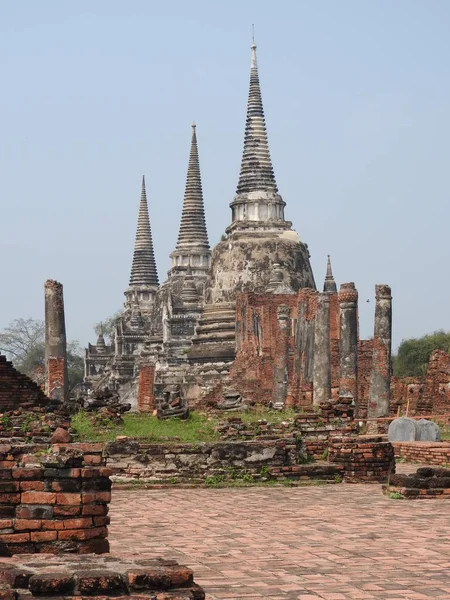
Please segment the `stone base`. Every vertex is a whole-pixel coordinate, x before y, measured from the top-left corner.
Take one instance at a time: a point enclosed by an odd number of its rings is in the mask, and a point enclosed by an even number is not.
[[[53,600],[71,599],[75,596],[81,600],[86,597],[98,600],[113,596],[119,598],[159,600],[203,600],[206,596],[201,588],[193,582],[193,571],[184,566],[180,566],[176,561],[157,559],[128,558],[124,559],[114,555],[94,556],[57,556],[41,554],[42,555],[24,555],[0,561],[0,600],[13,600],[18,597],[23,600],[39,597],[43,598],[51,596]]]

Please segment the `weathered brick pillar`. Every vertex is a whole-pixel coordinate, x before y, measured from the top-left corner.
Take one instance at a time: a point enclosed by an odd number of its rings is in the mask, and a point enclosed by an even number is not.
[[[375,316],[373,346],[372,363],[369,392],[368,413],[368,418],[381,417],[388,417],[390,410],[391,353],[392,323],[392,304],[391,289],[388,285],[380,284],[375,286],[376,294]],[[372,426],[368,428],[373,431],[374,427]]]
[[[277,322],[276,353],[274,363],[274,380],[273,407],[280,409],[285,406],[288,386],[288,345],[290,330],[290,308],[284,304],[277,307]]]
[[[318,405],[322,402],[327,401],[331,398],[331,371],[330,348],[330,301],[328,293],[320,293],[318,297],[318,301],[314,333],[314,354],[313,377],[313,405]]]
[[[295,340],[295,359],[294,364],[296,383],[297,404],[306,406],[312,402],[312,380],[314,356],[314,328],[318,291],[306,288],[302,288],[298,294],[298,315]]]
[[[355,405],[355,414],[358,415],[357,380],[357,358],[358,336],[358,317],[357,313],[358,293],[355,287],[354,283],[343,283],[340,287],[339,295],[340,315],[340,368],[339,391],[339,397],[353,398]]]
[[[140,367],[138,389],[137,408],[139,412],[146,413],[151,413],[155,409],[154,394],[154,378],[155,368],[153,364],[142,364]]]
[[[66,336],[63,293],[63,287],[61,283],[53,280],[47,280],[45,283],[45,352],[46,384],[45,389],[47,396],[53,399],[57,399],[63,402],[67,400],[68,396],[68,382]]]

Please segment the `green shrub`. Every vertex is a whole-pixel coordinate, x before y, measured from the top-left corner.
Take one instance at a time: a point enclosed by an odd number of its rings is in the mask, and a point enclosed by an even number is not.
[[[401,493],[397,492],[392,492],[389,494],[389,498],[392,499],[404,499],[404,497]]]

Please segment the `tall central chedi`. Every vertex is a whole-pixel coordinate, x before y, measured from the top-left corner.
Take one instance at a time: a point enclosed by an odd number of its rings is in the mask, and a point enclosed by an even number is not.
[[[284,210],[286,204],[278,191],[270,155],[260,87],[255,43],[251,47],[251,60],[250,83],[243,154],[237,192],[230,206],[232,210],[232,222],[226,230],[226,237],[212,251],[211,277],[207,290],[206,301],[212,303],[233,302],[238,292],[264,292],[269,282],[273,263],[278,261],[283,273],[283,282],[294,291],[304,287],[315,288],[307,246],[301,242],[298,235],[292,228],[292,223],[285,220]]]
[[[295,293],[301,288],[315,288],[307,246],[301,242],[297,233],[292,230],[292,223],[285,220],[284,211],[285,203],[278,191],[270,156],[261,95],[256,55],[256,44],[251,46],[251,61],[250,84],[243,154],[237,192],[230,206],[232,210],[232,221],[221,240],[212,251],[210,272],[205,288],[205,304],[188,357],[191,364],[211,363],[213,371],[221,363],[229,363],[235,358],[235,337],[236,323],[235,302],[237,294],[241,292],[265,293],[271,289],[273,269],[276,264],[277,287]]]

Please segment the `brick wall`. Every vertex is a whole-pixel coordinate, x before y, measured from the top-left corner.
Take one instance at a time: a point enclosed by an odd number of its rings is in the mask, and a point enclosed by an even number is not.
[[[288,437],[283,439],[259,441],[237,442],[221,442],[194,444],[183,443],[169,444],[148,443],[130,438],[106,444],[104,450],[105,455],[114,480],[124,481],[137,480],[151,484],[196,483],[204,483],[209,478],[216,478],[218,481],[243,477],[258,479],[271,467],[285,467],[301,464],[304,453],[301,441]]]
[[[426,412],[431,406],[433,414],[446,413],[450,412],[450,354],[441,350],[436,350],[431,353],[426,374],[421,408]]]
[[[403,415],[409,402],[409,413],[415,415],[446,414],[450,413],[450,354],[441,350],[434,350],[430,356],[424,379],[410,377],[404,378],[393,378],[391,386],[392,399],[391,406],[391,414],[396,414],[400,405]]]
[[[287,305],[290,310],[290,325],[287,362],[288,384],[286,405],[299,407],[312,406],[312,383],[311,378],[313,354],[314,324],[317,307],[317,291],[310,289],[302,289],[295,295],[253,294],[238,294],[236,304],[236,358],[232,365],[229,380],[224,383],[218,375],[212,383],[210,392],[202,400],[203,405],[213,406],[222,399],[223,387],[233,387],[248,401],[266,406],[272,402],[274,395],[274,362],[279,353],[277,349],[279,339],[277,312],[279,305]],[[450,354],[437,350],[431,354],[426,376],[423,381],[413,378],[391,379],[391,415],[396,414],[399,406],[403,409],[409,400],[411,414],[441,414],[450,413]],[[366,418],[374,344],[373,340],[358,340],[358,399],[361,418]],[[339,391],[340,368],[339,345],[339,322],[340,314],[337,294],[330,294],[330,338],[332,397],[336,399]],[[380,347],[382,367],[386,371],[385,350]]]
[[[37,384],[28,377],[15,369],[11,362],[7,361],[5,356],[0,355],[0,412],[10,411],[20,407],[44,406],[50,403],[49,399]]]
[[[293,328],[298,316],[298,301],[296,295],[290,295],[256,294],[238,294],[236,304],[236,326],[237,336],[236,345],[237,349],[236,356],[230,371],[230,384],[235,387],[244,397],[260,404],[268,404],[273,400],[274,382],[274,362],[277,355],[278,325],[277,311],[280,305],[287,305],[290,309],[290,328],[288,342],[288,378],[290,385],[288,391],[288,397],[292,398],[294,394],[293,388],[294,358],[294,341]]]
[[[107,540],[108,510],[111,494],[110,471],[104,467],[105,462],[102,456],[102,444],[89,444],[45,445],[12,445],[4,443],[0,447],[0,541],[4,542],[13,554],[44,552],[55,554],[67,552],[87,553],[92,552],[101,553],[110,551]]]
[[[403,459],[409,462],[415,462],[428,465],[439,465],[450,464],[450,442],[418,442],[393,442],[395,456]]]
[[[400,406],[401,414],[405,414],[406,408],[409,402],[409,413],[414,415],[422,413],[422,401],[424,386],[424,382],[417,378],[409,377],[401,378],[393,377],[391,381],[391,415],[395,417]]]
[[[155,367],[152,365],[141,365],[139,375],[138,389],[137,408],[139,412],[150,413],[155,409],[154,390],[154,379]]]
[[[273,364],[278,355],[277,346],[277,310],[280,305],[287,305],[290,309],[290,333],[288,343],[288,379],[287,406],[310,406],[312,402],[312,371],[314,328],[314,322],[317,309],[317,291],[310,289],[301,289],[297,295],[250,294],[241,294],[237,295],[236,316],[237,347],[236,357],[230,372],[230,385],[235,387],[245,399],[261,404],[268,404],[273,400],[274,380]],[[330,351],[332,387],[332,398],[337,399],[339,390],[340,370],[339,330],[340,310],[337,294],[330,294]],[[362,417],[366,416],[367,399],[372,362],[373,340],[359,340],[358,345],[358,389],[362,407]],[[208,397],[213,403],[219,399],[223,389],[219,386]]]
[[[356,431],[356,424],[351,418],[334,415],[326,416],[319,413],[302,413],[291,420],[278,423],[273,423],[262,420],[247,424],[237,417],[229,417],[217,427],[222,440],[236,440],[279,439],[288,436],[302,439],[308,459],[323,460],[327,457],[330,436],[353,436]]]

